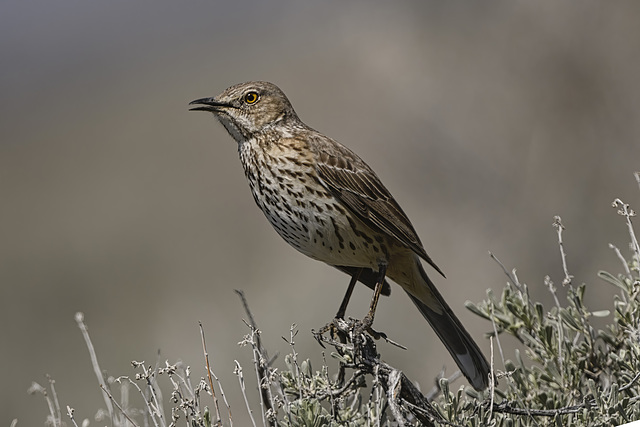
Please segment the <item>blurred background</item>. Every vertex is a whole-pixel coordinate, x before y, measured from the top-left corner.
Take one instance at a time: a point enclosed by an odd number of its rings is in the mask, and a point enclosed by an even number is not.
[[[480,301],[489,287],[499,294],[507,279],[487,251],[491,251],[530,286],[533,297],[552,304],[542,279],[548,274],[560,288],[563,273],[552,216],[562,215],[569,270],[576,286],[586,282],[589,305],[595,310],[610,309],[613,289],[596,278],[598,269],[620,272],[620,264],[608,246],[611,241],[628,254],[626,226],[610,205],[615,196],[640,208],[638,186],[631,173],[640,169],[640,2],[417,1],[413,2],[336,1],[310,2],[28,1],[5,0],[0,7],[0,90],[0,356],[4,369],[0,400],[0,426],[18,417],[18,426],[42,425],[48,411],[43,398],[26,395],[31,381],[46,382],[45,373],[53,376],[62,405],[76,408],[76,419],[91,418],[103,402],[82,337],[72,317],[83,310],[102,368],[112,375],[133,375],[130,360],[180,360],[192,366],[196,380],[204,374],[198,320],[205,324],[212,366],[221,379],[239,426],[247,420],[233,371],[235,358],[250,372],[250,350],[236,346],[246,332],[244,314],[234,289],[244,289],[270,354],[289,351],[284,340],[292,323],[298,324],[297,350],[320,367],[321,349],[308,332],[329,322],[337,309],[349,278],[301,255],[282,241],[255,207],[237,157],[236,144],[210,114],[188,112],[189,101],[216,94],[242,80],[269,80],[281,86],[305,123],[351,147],[374,168],[410,217],[431,256],[447,275],[447,280],[434,276],[443,294],[488,355],[489,345],[482,335],[492,327],[463,308],[465,300]],[[451,374],[454,363],[406,296],[395,286],[391,297],[381,301],[374,326],[410,348],[405,352],[381,342],[382,357],[428,389],[444,365]],[[354,296],[348,315],[363,317],[371,293],[362,286]],[[257,393],[250,382],[257,412]]]

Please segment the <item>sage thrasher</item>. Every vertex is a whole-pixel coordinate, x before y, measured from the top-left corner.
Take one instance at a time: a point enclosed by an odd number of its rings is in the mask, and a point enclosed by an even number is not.
[[[444,276],[428,255],[407,216],[371,168],[356,154],[341,144],[309,127],[299,119],[287,97],[276,85],[266,82],[249,82],[232,86],[216,97],[198,99],[190,103],[198,106],[190,110],[212,112],[238,144],[239,155],[255,201],[280,236],[289,244],[305,255],[333,266],[353,277],[337,316],[342,318],[355,283],[360,281],[374,290],[369,312],[362,322],[367,328],[371,326],[379,295],[389,295],[390,289],[385,276],[399,284],[431,325],[473,387],[480,390],[487,387],[489,379],[489,365],[477,345],[456,317],[426,273],[421,263],[421,258]]]

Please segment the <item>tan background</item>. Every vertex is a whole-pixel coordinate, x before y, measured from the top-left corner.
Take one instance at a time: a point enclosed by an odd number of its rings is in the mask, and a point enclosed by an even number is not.
[[[500,291],[506,279],[486,254],[490,249],[531,286],[534,297],[550,301],[542,283],[547,273],[559,284],[563,276],[551,217],[563,216],[569,267],[577,283],[588,282],[589,304],[595,309],[609,308],[612,290],[594,276],[599,269],[619,270],[619,263],[606,245],[611,241],[626,250],[626,230],[609,203],[617,196],[640,207],[633,171],[640,169],[640,2],[626,2],[354,2],[76,1],[7,1],[0,8],[0,91],[0,360],[4,369],[0,391],[0,426],[18,417],[20,426],[41,425],[47,412],[44,400],[25,395],[31,381],[53,375],[63,405],[75,406],[78,418],[92,417],[102,401],[80,333],[73,320],[73,313],[84,310],[102,367],[114,375],[131,374],[129,359],[155,361],[157,349],[169,360],[180,358],[193,366],[196,379],[203,373],[197,320],[202,320],[207,330],[212,361],[233,403],[238,425],[247,420],[232,371],[235,358],[248,368],[249,351],[235,346],[245,332],[235,288],[245,289],[271,353],[288,351],[282,339],[293,322],[299,324],[298,351],[320,361],[320,349],[307,332],[329,321],[337,308],[348,278],[293,251],[275,234],[254,205],[237,158],[235,144],[209,114],[187,112],[188,101],[218,93],[233,83],[257,79],[274,81],[288,94],[300,116],[310,125],[350,146],[371,164],[410,216],[431,256],[449,276],[437,284],[485,351],[489,348],[481,334],[490,327],[463,309],[464,300],[480,301],[488,287]],[[453,362],[407,298],[396,288],[391,298],[381,302],[375,326],[410,348],[405,352],[380,344],[385,357],[427,388],[443,364],[451,370]],[[356,293],[349,314],[362,317],[370,294],[363,288]]]

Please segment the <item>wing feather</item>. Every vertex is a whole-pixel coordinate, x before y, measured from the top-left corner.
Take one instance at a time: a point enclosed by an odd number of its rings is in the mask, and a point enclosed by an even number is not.
[[[352,212],[369,227],[393,237],[400,243],[413,251],[444,276],[442,272],[427,254],[416,232],[407,216],[374,172],[363,160],[350,150],[325,136],[319,134],[310,140],[310,147],[315,154],[318,176],[323,185]]]

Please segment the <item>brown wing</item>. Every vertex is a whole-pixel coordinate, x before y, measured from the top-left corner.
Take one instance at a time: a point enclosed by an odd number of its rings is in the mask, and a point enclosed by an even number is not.
[[[405,246],[411,249],[444,276],[442,272],[427,254],[409,219],[398,204],[373,171],[363,160],[350,150],[333,140],[318,134],[310,139],[310,147],[316,156],[317,172],[322,184],[352,212],[361,220],[371,228],[392,236]]]

